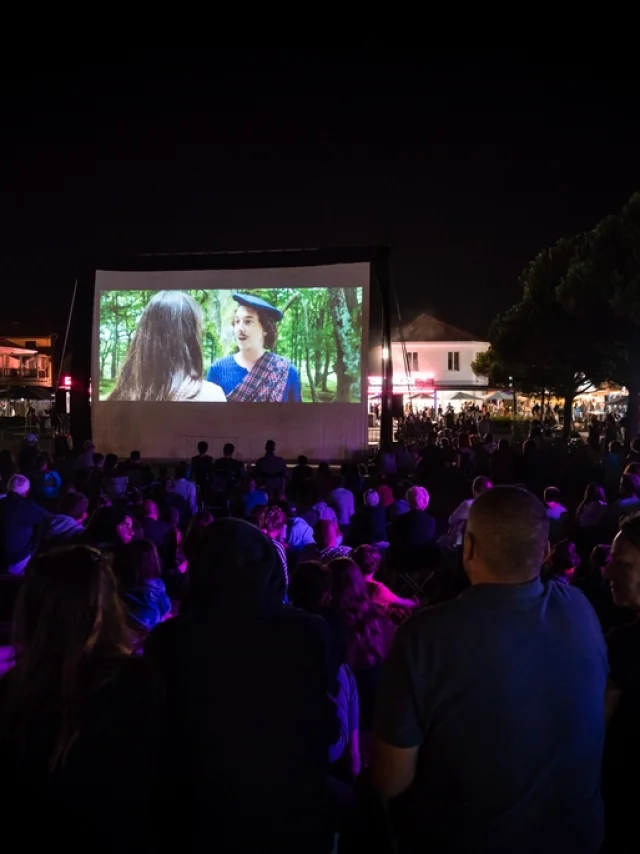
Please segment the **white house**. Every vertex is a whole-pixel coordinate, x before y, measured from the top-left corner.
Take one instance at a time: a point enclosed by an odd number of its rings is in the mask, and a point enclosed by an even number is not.
[[[424,313],[403,327],[403,342],[398,335],[392,343],[391,355],[393,368],[394,393],[415,398],[429,395],[430,389],[435,392],[438,403],[445,405],[456,392],[465,392],[470,396],[481,398],[488,386],[488,380],[473,373],[471,365],[478,354],[489,348],[489,342],[477,340],[470,334]],[[371,374],[369,380],[369,396],[373,397],[380,392],[381,379],[382,347],[373,347],[370,356]]]

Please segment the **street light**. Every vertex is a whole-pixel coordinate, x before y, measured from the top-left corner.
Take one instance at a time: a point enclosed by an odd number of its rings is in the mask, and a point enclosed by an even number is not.
[[[385,345],[382,349],[382,358],[385,362],[389,360],[389,348]]]

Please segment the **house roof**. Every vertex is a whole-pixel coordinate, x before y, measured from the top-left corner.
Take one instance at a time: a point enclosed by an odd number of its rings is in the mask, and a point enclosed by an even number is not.
[[[34,354],[39,351],[33,349],[27,348],[12,341],[4,337],[0,337],[0,348],[21,354]]]
[[[468,342],[480,340],[477,337],[454,326],[439,320],[433,316],[426,313],[421,313],[411,321],[402,327],[404,341],[423,342],[444,342],[453,341]],[[397,335],[393,340],[399,340],[401,336]]]

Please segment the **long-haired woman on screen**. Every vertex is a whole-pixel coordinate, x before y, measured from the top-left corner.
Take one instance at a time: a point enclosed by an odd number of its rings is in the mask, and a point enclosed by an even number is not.
[[[203,379],[202,337],[203,317],[201,308],[191,296],[178,290],[159,291],[146,306],[126,356],[115,387],[109,396],[108,400],[221,402],[227,399],[219,385]]]
[[[233,320],[233,330],[238,352],[219,359],[209,369],[207,379],[220,385],[229,402],[302,402],[299,371],[290,360],[271,351],[277,341],[278,325],[283,316],[282,311],[259,297],[249,294],[233,293],[232,298],[238,305]]]

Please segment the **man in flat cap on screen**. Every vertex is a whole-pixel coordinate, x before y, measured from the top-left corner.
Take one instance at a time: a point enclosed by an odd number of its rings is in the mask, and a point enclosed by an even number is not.
[[[257,296],[243,293],[233,293],[232,298],[238,304],[233,320],[234,337],[239,350],[234,354],[220,358],[209,369],[207,380],[221,386],[229,402],[301,402],[301,388],[298,370],[289,359],[270,352],[277,339],[278,325],[284,315],[279,309]]]

